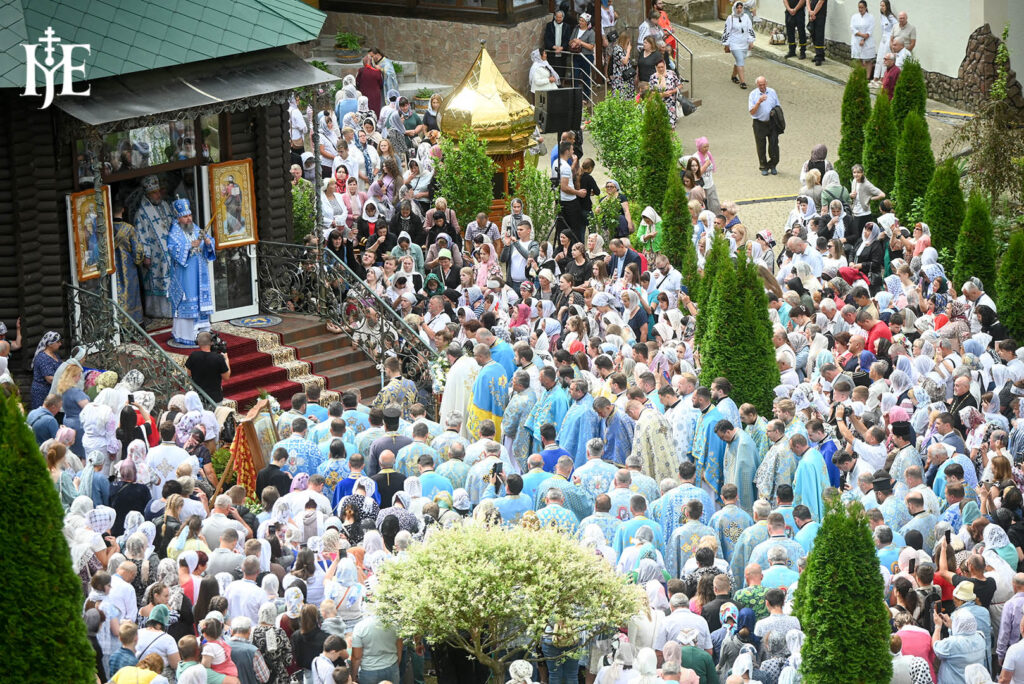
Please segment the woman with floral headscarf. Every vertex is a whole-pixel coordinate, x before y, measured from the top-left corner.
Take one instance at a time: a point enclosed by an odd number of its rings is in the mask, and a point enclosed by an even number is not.
[[[62,342],[61,334],[55,331],[49,331],[43,335],[38,344],[32,361],[33,377],[30,399],[30,408],[35,409],[42,405],[51,387],[56,372],[62,361],[57,354]]]

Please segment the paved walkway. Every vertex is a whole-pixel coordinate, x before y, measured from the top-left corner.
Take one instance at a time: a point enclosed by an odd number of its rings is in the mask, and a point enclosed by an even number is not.
[[[748,227],[758,231],[768,228],[779,234],[793,205],[792,198],[800,188],[799,171],[814,144],[823,143],[829,147],[829,159],[834,160],[838,149],[843,82],[849,70],[846,66],[830,61],[818,69],[808,60],[791,64],[780,59],[786,48],[768,45],[768,37],[758,33],[756,46],[765,50],[747,58],[746,79],[752,90],[757,76],[763,75],[777,92],[786,114],[787,131],[780,139],[780,162],[777,176],[761,176],[758,168],[747,101],[751,90],[742,90],[729,80],[733,59],[723,51],[718,39],[678,26],[675,34],[694,52],[694,97],[703,100],[703,105],[691,117],[680,118],[676,128],[685,155],[693,152],[695,137],[708,136],[717,167],[715,179],[720,199],[742,202],[740,217]],[[943,115],[929,115],[929,123],[934,153],[939,157],[957,122],[956,118]],[[585,135],[585,154],[596,158],[595,150]],[[608,174],[599,166],[594,174],[600,185]],[[929,109],[951,111],[950,107],[929,101]],[[722,32],[717,22],[700,28]],[[689,67],[683,60],[679,71],[684,75]],[[547,137],[549,148],[554,142],[554,135]]]

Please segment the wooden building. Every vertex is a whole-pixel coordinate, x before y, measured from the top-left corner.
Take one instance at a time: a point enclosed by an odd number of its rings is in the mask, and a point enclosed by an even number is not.
[[[92,188],[97,154],[102,157],[102,180],[117,198],[131,196],[145,175],[158,174],[170,199],[180,192],[192,199],[196,220],[209,214],[203,184],[208,163],[251,159],[259,240],[290,240],[288,97],[292,90],[334,80],[332,76],[306,64],[287,47],[317,38],[326,15],[297,0],[179,0],[171,6],[127,0],[55,0],[44,3],[17,0],[11,4],[21,14],[0,56],[0,287],[0,318],[13,333],[16,319],[21,318],[25,350],[12,359],[12,370],[28,369],[35,344],[47,329],[69,333],[63,284],[74,279],[66,199],[69,193]],[[26,52],[19,44],[35,44],[48,28],[66,44],[88,44],[91,52],[77,51],[74,62],[84,64],[89,96],[57,96],[50,107],[40,110],[43,98],[22,95],[26,85]],[[248,296],[252,312],[258,304],[255,282],[255,250],[249,246],[221,251],[217,261],[252,260],[250,288],[225,287],[233,301],[215,302],[217,314],[243,310],[242,301]],[[178,152],[163,145],[178,136]],[[99,288],[103,278],[87,282],[90,288]],[[230,277],[214,270],[215,279]]]

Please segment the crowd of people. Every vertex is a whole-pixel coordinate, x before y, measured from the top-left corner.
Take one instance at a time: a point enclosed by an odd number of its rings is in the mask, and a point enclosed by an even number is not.
[[[794,592],[831,499],[866,508],[891,617],[894,682],[1024,682],[1024,474],[1024,352],[999,321],[999,307],[976,277],[954,287],[923,223],[902,227],[884,194],[854,166],[850,188],[842,186],[824,145],[815,145],[800,174],[803,185],[778,243],[772,230],[749,231],[735,202],[720,201],[712,178],[717,169],[706,137],[681,164],[700,269],[714,239],[727,240],[731,259],[753,259],[763,276],[780,380],[770,415],[732,398],[737,377],[701,381],[701,350],[693,345],[698,309],[681,274],[661,250],[665,228],[652,206],[635,218],[617,182],[598,185],[567,134],[551,156],[563,211],[552,243],[518,198],[498,224],[482,212],[466,222],[436,193],[433,169],[440,156],[437,97],[422,118],[388,85],[388,61],[374,49],[358,78],[345,80],[333,106],[313,115],[292,101],[293,184],[309,183],[317,157],[304,150],[312,124],[318,129],[323,221],[306,243],[332,251],[414,328],[439,359],[429,366],[438,406],[395,357],[382,362],[387,384],[366,406],[353,391],[324,406],[315,392],[297,394],[275,417],[279,439],[250,491],[238,484],[220,493],[212,455],[225,440],[225,409],[209,412],[194,391],[159,406],[139,372],[88,371],[77,358],[61,359],[62,335],[50,331],[37,342],[27,416],[65,512],[64,527],[100,682],[422,683],[427,659],[439,683],[483,681],[467,655],[425,638],[402,639],[372,611],[378,571],[441,529],[463,526],[554,528],[576,539],[644,593],[643,607],[613,638],[550,633],[535,656],[550,658],[542,667],[516,660],[508,679],[519,684],[670,682],[787,684],[801,681],[802,624],[791,612]],[[615,86],[669,88],[671,51],[658,2],[637,45],[639,80]],[[613,238],[587,230],[596,201],[618,206]],[[5,360],[23,342],[0,324],[0,383],[9,383]],[[631,38],[607,35],[612,63],[630,67]],[[769,90],[760,81],[750,97],[755,125]],[[537,82],[557,83],[560,74],[540,55]],[[902,12],[889,37],[915,40]],[[581,39],[567,29],[551,29],[557,45]]]

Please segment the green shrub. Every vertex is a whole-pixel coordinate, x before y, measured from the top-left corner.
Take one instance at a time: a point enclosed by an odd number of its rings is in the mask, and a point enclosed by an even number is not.
[[[294,242],[302,244],[306,236],[313,232],[316,221],[314,192],[312,183],[300,182],[291,186],[293,235]]]
[[[489,213],[494,191],[492,183],[496,167],[494,161],[487,155],[487,145],[466,125],[454,139],[444,136],[441,140],[442,158],[437,167],[436,173],[438,196],[447,198],[449,206],[455,213],[465,223],[482,211]]]
[[[1008,250],[1003,254],[996,282],[996,289],[999,318],[1013,338],[1019,341],[1024,339],[1024,269],[1024,232],[1018,231],[1011,236]]]
[[[773,325],[768,314],[768,302],[757,264],[744,256],[737,261],[738,294],[743,298],[743,308],[740,320],[743,330],[741,338],[742,342],[734,356],[734,370],[732,376],[728,376],[734,386],[733,397],[738,404],[745,402],[753,403],[762,415],[769,415],[775,398],[774,389],[781,381],[772,343]]]
[[[697,303],[698,313],[696,320],[694,341],[698,349],[703,350],[706,335],[710,323],[713,319],[717,301],[713,296],[714,286],[719,268],[731,267],[731,261],[729,255],[729,242],[716,232],[706,256],[704,270],[697,283],[697,293],[690,297]]]
[[[911,111],[907,116],[904,124],[897,153],[897,158],[894,191],[896,212],[903,225],[912,225],[912,214],[914,202],[925,195],[935,169],[935,163],[931,148],[931,140],[927,123],[923,117],[915,111]]]
[[[979,192],[972,192],[967,204],[966,213],[961,227],[956,246],[956,254],[953,278],[954,284],[958,291],[964,282],[973,276],[979,278],[984,286],[990,288],[995,281],[996,269],[996,252],[993,237],[993,226],[990,216],[987,202]]]
[[[862,163],[865,169],[865,175],[878,187],[888,193],[893,190],[895,179],[895,169],[898,139],[897,130],[891,114],[891,105],[884,91],[879,91],[871,115],[865,127]]]
[[[951,272],[954,265],[952,258],[941,259],[941,254],[954,255],[958,234],[964,218],[965,204],[960,184],[960,173],[954,160],[948,159],[937,166],[925,194],[923,220],[929,227],[931,234],[931,244],[940,253],[940,260],[947,272]]]
[[[927,89],[922,68],[919,62],[912,58],[904,63],[893,93],[892,104],[893,118],[898,130],[902,132],[907,115],[912,112],[916,112],[923,118],[926,112]]]
[[[849,186],[852,178],[851,166],[862,163],[865,133],[865,128],[871,113],[871,101],[866,72],[861,65],[852,67],[850,76],[844,89],[841,114],[840,142],[835,167],[844,186]]]
[[[597,150],[597,158],[608,172],[608,176],[618,182],[622,191],[632,198],[636,193],[642,169],[640,151],[637,141],[641,139],[644,105],[632,99],[626,98],[617,93],[613,93],[594,106],[588,127],[588,131]]]
[[[853,503],[848,512],[837,496],[827,502],[827,510],[795,592],[793,615],[799,619],[806,638],[802,650],[801,676],[804,684],[861,684],[865,682],[889,682],[892,674],[892,661],[889,652],[890,624],[878,559],[866,516],[859,502]]]
[[[18,400],[0,390],[0,499],[5,503],[0,509],[0,526],[9,549],[0,559],[0,573],[7,589],[0,617],[0,644],[5,654],[2,679],[7,682],[36,682],[57,681],[90,684],[96,681],[94,652],[87,638],[82,612],[84,598],[80,578],[73,572],[69,549],[63,534],[64,512],[43,458],[31,431],[26,424]]]

